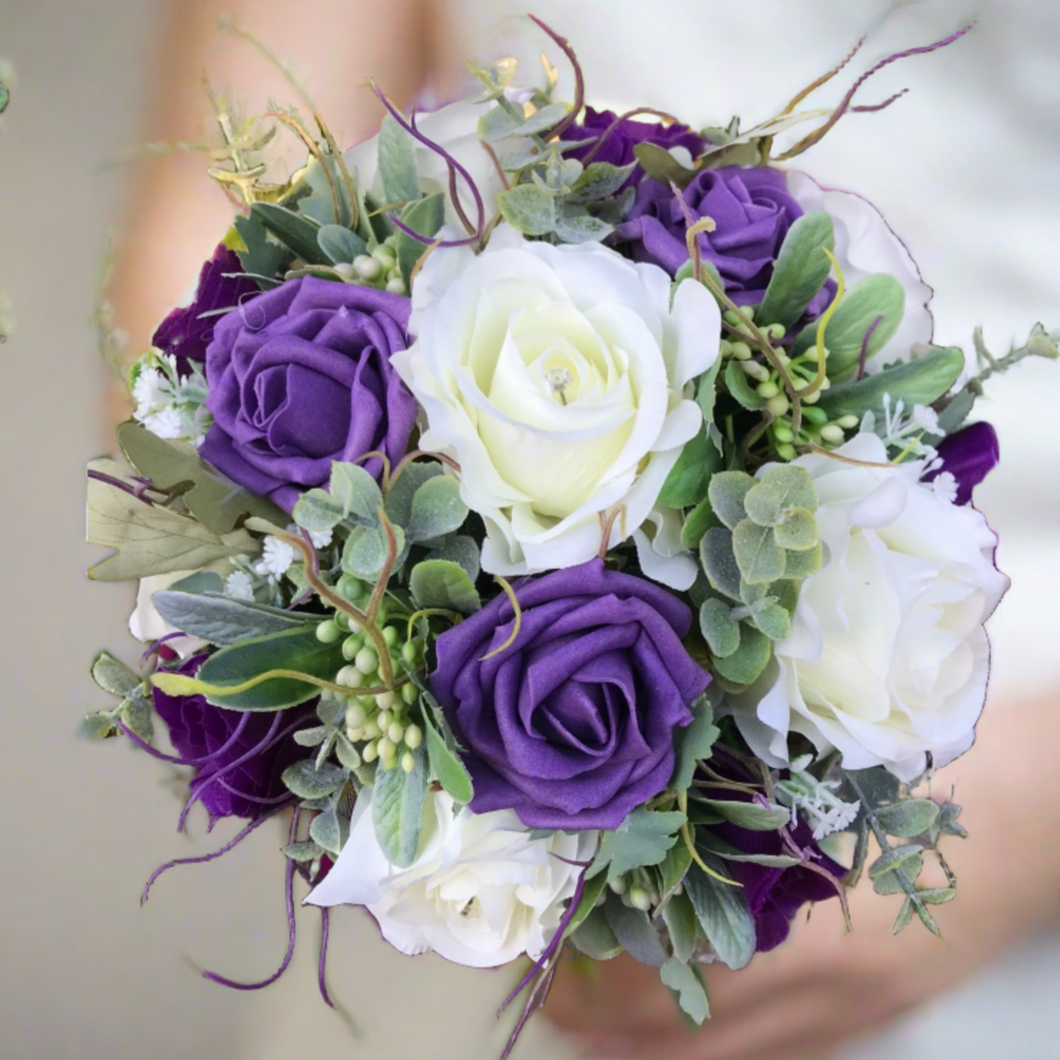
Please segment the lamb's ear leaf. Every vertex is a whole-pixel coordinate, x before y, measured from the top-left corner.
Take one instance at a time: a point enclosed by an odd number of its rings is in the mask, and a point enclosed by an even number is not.
[[[411,753],[413,757],[413,770],[408,773],[399,765],[386,770],[381,766],[376,770],[372,801],[373,818],[376,837],[391,864],[406,869],[415,859],[423,820],[424,806],[427,796],[427,772],[425,751],[422,745]]]

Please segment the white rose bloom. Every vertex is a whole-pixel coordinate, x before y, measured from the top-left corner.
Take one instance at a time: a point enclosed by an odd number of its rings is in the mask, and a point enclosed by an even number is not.
[[[822,752],[837,748],[848,768],[858,769],[881,765],[907,781],[923,772],[928,751],[940,767],[969,749],[986,695],[990,648],[983,626],[1010,584],[992,562],[997,539],[977,509],[952,504],[944,491],[919,481],[925,464],[916,460],[881,468],[856,466],[815,453],[795,461],[813,477],[821,501],[817,516],[824,547],[823,568],[803,583],[790,637],[775,647],[775,662],[747,693],[730,698],[731,711],[753,751],[774,767],[788,764],[788,733],[802,733]],[[863,461],[887,463],[887,452],[879,437],[862,432],[836,451],[840,455]]]
[[[886,273],[900,282],[905,292],[904,316],[894,335],[866,365],[870,373],[889,363],[910,360],[912,346],[931,342],[934,329],[933,318],[928,306],[934,291],[922,280],[919,270],[908,249],[891,228],[876,207],[860,196],[846,191],[823,188],[805,173],[790,170],[787,175],[788,190],[806,212],[823,210],[833,218],[835,233],[835,253],[844,274],[848,290],[871,274]]]
[[[424,409],[427,423],[420,447],[450,454],[462,466],[461,497],[486,522],[487,536],[482,555],[483,568],[493,573],[517,574],[568,567],[592,558],[601,546],[601,519],[622,507],[625,513],[614,522],[609,545],[617,544],[642,526],[652,513],[661,488],[683,447],[701,427],[702,414],[685,390],[718,356],[721,317],[714,299],[701,284],[681,283],[671,303],[671,278],[654,264],[634,264],[600,243],[562,246],[526,241],[509,227],[500,225],[479,257],[466,248],[438,249],[428,258],[415,284],[410,330],[417,342],[391,360]],[[660,568],[668,560],[656,550]]]
[[[129,619],[130,633],[139,641],[150,644],[179,631],[164,620],[153,605],[151,598],[154,593],[165,589],[196,572],[190,570],[146,577],[139,581],[136,606]],[[165,642],[182,658],[186,658],[208,646],[206,641],[194,636],[183,635]]]
[[[444,790],[428,797],[418,853],[413,866],[403,870],[389,863],[376,838],[371,811],[372,789],[366,786],[358,795],[348,840],[327,876],[305,900],[320,907],[342,904],[364,905],[376,920],[386,940],[407,956],[432,951],[457,964],[484,968],[506,964],[525,954],[536,960],[555,934],[582,868],[567,862],[589,862],[595,853],[599,833],[589,831],[534,840],[512,810],[475,814],[465,807],[458,809]]]
[[[466,169],[482,195],[485,205],[487,222],[495,209],[496,194],[504,189],[493,162],[478,137],[478,122],[486,111],[486,107],[465,102],[456,102],[430,112],[417,112],[416,129],[448,153]],[[427,193],[446,192],[446,216],[448,223],[458,223],[457,215],[449,198],[449,169],[444,157],[417,141],[415,151],[421,186]],[[370,193],[381,205],[384,201],[383,188],[378,166],[378,135],[346,151],[343,156],[348,166],[356,167],[359,186]],[[473,224],[476,218],[476,209],[473,197],[465,181],[458,175],[456,184],[461,206]],[[462,227],[457,238],[467,234]]]

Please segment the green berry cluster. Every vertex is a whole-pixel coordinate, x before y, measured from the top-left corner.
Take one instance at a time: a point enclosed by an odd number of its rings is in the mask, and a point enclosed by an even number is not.
[[[407,295],[407,287],[400,268],[394,247],[389,239],[374,248],[371,253],[358,255],[351,263],[341,263],[334,266],[335,271],[347,282],[370,287],[400,295]]]
[[[340,610],[317,626],[316,635],[323,643],[337,643],[342,637],[342,654],[347,663],[335,675],[335,683],[348,690],[345,720],[347,738],[354,744],[361,744],[360,757],[366,763],[378,762],[387,771],[398,765],[408,774],[414,767],[413,751],[423,742],[423,730],[408,718],[409,709],[417,703],[419,694],[415,685],[410,682],[395,690],[361,695],[359,689],[380,687],[385,683],[376,648],[363,631],[353,629],[347,615]],[[375,618],[390,657],[391,672],[402,673],[402,663],[417,667],[425,655],[422,639],[405,640],[404,615],[388,625],[388,602],[384,599]],[[337,587],[341,595],[358,607],[366,606],[371,593],[371,586],[350,575],[343,575]]]
[[[754,337],[748,325],[754,321],[755,309],[749,306],[737,313],[727,309],[722,318],[743,338],[732,337],[722,340],[720,346],[722,357],[736,361],[773,417],[767,436],[781,460],[793,460],[797,454],[796,446],[812,444],[830,449],[842,444],[848,431],[857,428],[859,422],[856,416],[848,415],[831,420],[825,411],[815,407],[832,384],[826,374],[818,390],[802,398],[802,420],[797,438],[794,430],[791,402],[777,370],[757,358],[748,340]],[[777,359],[799,390],[816,380],[819,365],[816,345],[792,359],[782,347],[776,350]],[[774,323],[761,328],[762,333],[772,342],[777,342],[786,336],[784,325]]]
[[[647,912],[661,901],[654,879],[647,870],[641,868],[633,870],[624,876],[617,877],[609,881],[607,885],[611,892],[621,898],[623,904],[642,912]],[[678,891],[682,890],[679,884]],[[601,904],[604,897],[602,893]]]

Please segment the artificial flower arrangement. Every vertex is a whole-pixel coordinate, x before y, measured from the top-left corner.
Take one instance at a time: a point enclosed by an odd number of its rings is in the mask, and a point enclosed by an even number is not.
[[[931,772],[969,749],[986,691],[989,650],[984,624],[1008,585],[994,564],[995,536],[969,499],[999,455],[989,424],[964,425],[987,377],[1029,355],[1056,357],[1058,333],[1035,327],[1027,344],[995,360],[976,337],[978,374],[956,347],[933,345],[930,294],[906,248],[868,201],[777,165],[804,152],[851,112],[862,77],[834,111],[799,111],[806,89],[777,118],[744,132],[738,122],[699,131],[646,107],[620,116],[585,106],[582,73],[568,42],[538,23],[575,69],[574,103],[556,100],[557,68],[543,55],[543,85],[519,87],[513,60],[471,70],[484,89],[474,100],[406,116],[373,84],[388,113],[376,137],[342,154],[321,118],[277,111],[269,128],[216,104],[225,141],[210,172],[240,208],[185,306],[172,311],[128,376],[136,412],[116,432],[122,456],[89,464],[88,538],[117,550],[90,572],[98,580],[141,579],[133,632],[150,644],[137,670],[104,653],[92,673],[119,704],[85,719],[91,736],[116,736],[191,773],[181,828],[194,805],[248,824],[217,853],[168,865],[216,858],[278,814],[290,821],[284,856],[291,943],[281,969],[259,986],[281,974],[294,948],[294,876],[324,917],[334,905],[365,906],[393,947],[483,968],[529,958],[527,1015],[541,1005],[565,950],[603,961],[624,951],[655,967],[692,1022],[709,1015],[700,964],[718,960],[735,969],[782,942],[800,908],[843,895],[861,876],[898,901],[896,932],[915,918],[937,933],[931,908],[956,894],[939,840],[964,834],[956,804],[913,793]],[[310,157],[283,185],[264,182],[266,148],[279,125],[300,136]],[[774,157],[774,137],[814,121],[814,130]],[[172,750],[155,746],[159,720]]]

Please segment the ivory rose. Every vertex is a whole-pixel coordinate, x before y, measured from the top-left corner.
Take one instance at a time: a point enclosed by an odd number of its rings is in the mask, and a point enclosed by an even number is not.
[[[835,747],[852,770],[882,765],[906,781],[922,773],[928,752],[940,767],[970,748],[986,692],[990,648],[983,625],[1009,586],[1008,579],[996,569],[993,559],[996,537],[976,508],[953,504],[945,490],[921,481],[923,461],[888,464],[886,448],[878,437],[863,432],[836,451],[838,456],[886,466],[867,468],[815,453],[795,461],[812,475],[820,500],[817,516],[825,552],[823,568],[803,583],[790,637],[775,647],[775,663],[749,691],[732,699],[733,716],[754,752],[774,767],[787,764],[789,734],[802,733],[823,753]]]
[[[572,566],[592,558],[601,546],[603,520],[616,512],[608,543],[614,546],[648,520],[669,471],[703,420],[687,385],[712,365],[719,354],[720,319],[716,301],[702,285],[682,282],[671,299],[671,278],[655,265],[632,263],[600,244],[560,246],[528,241],[502,225],[478,258],[467,248],[438,249],[428,257],[413,291],[412,348],[393,357],[393,364],[423,407],[427,421],[420,448],[448,453],[462,466],[461,496],[484,519],[487,535],[482,554],[483,568],[493,573],[520,574]]]

